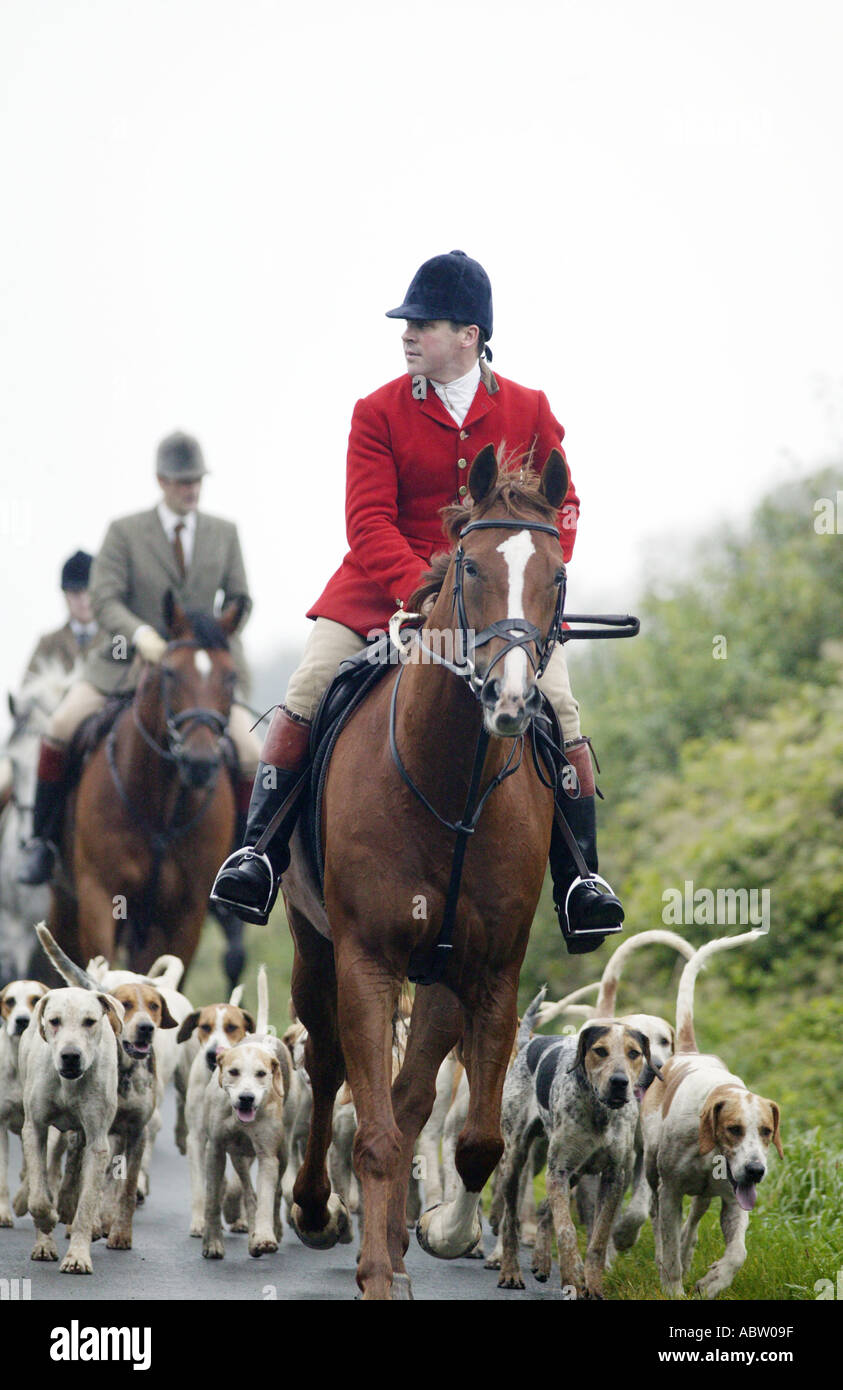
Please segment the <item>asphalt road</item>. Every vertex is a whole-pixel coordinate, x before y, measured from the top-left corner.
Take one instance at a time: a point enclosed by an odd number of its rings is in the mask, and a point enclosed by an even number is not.
[[[356,1242],[319,1253],[303,1246],[287,1224],[279,1252],[256,1259],[249,1256],[246,1235],[227,1233],[224,1261],[203,1260],[200,1240],[189,1237],[189,1186],[187,1160],[178,1153],[173,1140],[174,1109],[171,1094],[165,1103],[164,1122],[153,1157],[150,1197],[135,1213],[133,1250],[109,1251],[102,1240],[92,1244],[93,1276],[62,1275],[58,1263],[31,1262],[34,1226],[30,1217],[16,1218],[14,1229],[0,1229],[0,1279],[30,1279],[29,1296],[32,1301],[158,1300],[351,1300],[356,1296],[355,1269]],[[497,1290],[497,1272],[486,1270],[480,1260],[438,1261],[423,1252],[412,1235],[407,1261],[415,1299],[456,1301],[562,1299],[559,1283],[538,1284],[529,1273],[529,1254],[522,1260],[527,1287],[524,1292]],[[10,1135],[10,1189],[14,1196],[20,1165],[19,1141]],[[63,1225],[56,1230],[60,1258],[66,1247]],[[495,1241],[487,1229],[485,1236],[487,1251]]]

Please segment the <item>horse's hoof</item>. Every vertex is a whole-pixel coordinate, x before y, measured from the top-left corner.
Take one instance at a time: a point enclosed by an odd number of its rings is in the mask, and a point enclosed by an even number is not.
[[[393,1274],[392,1293],[392,1301],[413,1301],[412,1285],[410,1278],[407,1274],[398,1274]]]
[[[345,1203],[336,1193],[332,1193],[328,1200],[328,1220],[323,1228],[317,1231],[307,1230],[303,1225],[303,1215],[300,1205],[294,1202],[290,1210],[290,1223],[301,1242],[310,1248],[317,1249],[330,1249],[337,1243],[348,1244],[352,1239],[351,1218]]]
[[[423,1250],[434,1257],[444,1259],[455,1259],[471,1253],[482,1239],[482,1225],[479,1215],[475,1213],[473,1229],[468,1238],[458,1239],[450,1236],[443,1229],[442,1215],[448,1203],[440,1203],[426,1211],[419,1220],[416,1229],[417,1239]]]

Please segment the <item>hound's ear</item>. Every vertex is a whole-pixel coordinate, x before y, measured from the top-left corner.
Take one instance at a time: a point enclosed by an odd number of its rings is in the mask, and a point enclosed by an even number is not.
[[[241,1009],[241,1013],[242,1013],[247,1025],[247,1032],[253,1033],[256,1031],[255,1026],[255,1021],[252,1015],[247,1011]]]
[[[13,982],[9,982],[11,983],[5,986],[0,994],[0,1010],[5,1002],[7,992]]]
[[[229,1048],[218,1054],[215,1065],[218,1083],[221,1089],[223,1087],[222,1070],[224,1062],[230,1050]]]
[[[186,1041],[193,1033],[198,1023],[200,1015],[200,1010],[195,1010],[184,1019],[179,1028],[176,1041],[180,1043]]]
[[[780,1137],[780,1107],[774,1102],[768,1101],[766,1102],[770,1107],[772,1112],[774,1127],[774,1131],[771,1142],[773,1143],[780,1158],[784,1158],[783,1149]]]
[[[122,1003],[108,994],[101,993],[97,996],[116,1036],[122,1033],[124,1010]]]
[[[608,1027],[601,1025],[592,1025],[582,1029],[579,1035],[575,1061],[571,1071],[583,1067],[586,1054],[597,1039],[608,1031]]]
[[[285,1099],[282,1074],[280,1062],[277,1056],[273,1055],[271,1060],[272,1078],[272,1088],[282,1101]]]
[[[650,1041],[646,1034],[641,1031],[636,1029],[628,1028],[627,1030],[635,1040],[643,1052],[646,1061],[655,1075],[661,1080],[661,1074],[659,1070],[652,1061],[650,1047]]]
[[[249,600],[245,595],[240,595],[227,604],[220,614],[218,621],[219,625],[228,636],[232,635],[238,628],[244,617],[249,605]]]
[[[166,1001],[160,991],[156,990],[157,995],[161,1006],[161,1021],[159,1025],[162,1028],[168,1029],[178,1027],[178,1020],[173,1017],[170,1012]]]
[[[539,490],[551,505],[557,509],[561,506],[567,495],[569,484],[569,474],[566,462],[560,450],[553,448],[550,453],[541,474]]]
[[[469,491],[474,503],[478,503],[485,499],[495,486],[498,476],[498,468],[495,448],[492,444],[488,444],[475,456],[469,472],[468,483]]]
[[[33,1022],[37,1023],[37,1027],[40,1034],[47,1042],[47,1037],[44,1025],[43,1016],[50,994],[49,990],[39,1001],[33,1013]]]
[[[713,1093],[707,1100],[704,1106],[700,1117],[699,1134],[699,1149],[700,1155],[705,1155],[714,1150],[717,1144],[716,1135],[716,1127],[720,1111],[725,1102],[716,1100]]]

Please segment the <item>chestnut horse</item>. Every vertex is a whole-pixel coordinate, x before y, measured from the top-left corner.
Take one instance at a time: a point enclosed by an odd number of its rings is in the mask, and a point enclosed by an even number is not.
[[[283,887],[295,948],[292,991],[296,1011],[309,1033],[305,1060],[314,1091],[309,1143],[294,1188],[291,1221],[303,1242],[322,1248],[350,1238],[348,1213],[330,1186],[326,1165],[335,1093],[347,1073],[359,1117],[353,1157],[366,1215],[356,1278],[365,1300],[410,1296],[403,1256],[407,1248],[406,1197],[414,1144],[432,1109],[438,1066],[460,1038],[470,1085],[470,1108],[455,1152],[461,1194],[423,1216],[418,1237],[428,1252],[448,1258],[468,1252],[479,1238],[479,1195],[503,1152],[500,1122],[502,1088],[516,1030],[519,974],[548,859],[555,798],[521,739],[542,704],[534,681],[556,639],[565,574],[556,515],[568,489],[563,455],[553,450],[541,475],[500,474],[494,450],[488,446],[474,460],[468,479],[473,508],[453,507],[444,514],[451,542],[458,542],[417,642],[472,630],[478,637],[467,665],[427,658],[402,664],[382,680],[351,718],[337,741],[327,778],[322,809],[325,913],[308,867],[302,828],[296,830]],[[463,815],[483,727],[489,737],[477,798],[502,771],[510,772],[490,793],[468,842],[450,952],[440,981],[417,988],[404,1066],[391,1085],[392,1018],[407,969],[433,951],[442,923],[456,841],[451,824]]]
[[[62,861],[72,872],[72,883],[62,875],[54,882],[50,930],[69,955],[82,964],[99,953],[113,963],[119,938],[125,938],[129,968],[143,974],[160,953],[174,953],[189,965],[198,944],[216,868],[230,850],[235,824],[235,795],[225,759],[233,757],[226,732],[237,675],[227,641],[242,617],[242,602],[231,602],[217,620],[203,614],[186,614],[170,593],[165,600],[165,617],[170,641],[160,664],[145,666],[133,698],[86,762],[75,794],[69,801],[62,839]]]

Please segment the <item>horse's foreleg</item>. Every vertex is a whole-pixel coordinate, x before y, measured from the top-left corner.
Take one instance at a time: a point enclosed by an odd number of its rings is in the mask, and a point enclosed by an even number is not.
[[[344,1204],[332,1193],[327,1167],[327,1155],[332,1135],[334,1100],[345,1075],[345,1065],[338,1031],[335,969],[331,944],[318,935],[302,915],[287,903],[287,913],[295,944],[291,989],[297,1015],[309,1033],[305,1049],[305,1065],[312,1087],[312,1106],[305,1155],[293,1188],[290,1222],[302,1242],[320,1249],[351,1240],[350,1220]]]
[[[470,1092],[468,1115],[456,1146],[455,1161],[460,1183],[456,1197],[423,1216],[419,1223],[419,1241],[428,1252],[441,1258],[455,1258],[473,1249],[481,1235],[479,1208],[482,1189],[498,1163],[504,1148],[500,1125],[502,1090],[517,1025],[517,982],[504,977],[494,992],[489,991],[479,1006],[469,1015],[463,1045]]]
[[[354,1168],[360,1184],[364,1212],[363,1237],[356,1278],[365,1301],[391,1298],[393,1273],[387,1245],[387,1212],[390,1188],[398,1173],[402,1138],[394,1118],[391,1096],[392,1064],[392,1022],[401,982],[382,962],[363,954],[352,940],[344,949],[341,941],[337,948],[337,967],[339,1019],[344,1055],[359,1122],[353,1146]]]
[[[410,1170],[418,1137],[433,1109],[440,1066],[462,1034],[463,1018],[461,1006],[452,991],[440,985],[420,987],[416,993],[409,1036],[403,1066],[393,1085],[392,1098],[395,1121],[401,1133],[401,1146],[398,1170],[390,1192],[388,1215],[388,1243],[393,1272],[405,1274],[404,1257],[408,1244],[405,1211]],[[426,1157],[428,1163],[438,1163],[438,1145],[431,1145]],[[428,1195],[428,1174],[423,1171],[421,1175]]]
[[[103,955],[108,962],[113,962],[115,957],[115,938],[116,922],[125,917],[126,905],[120,894],[112,895],[94,874],[77,868],[78,922],[78,940],[81,963],[85,963],[94,956]]]

